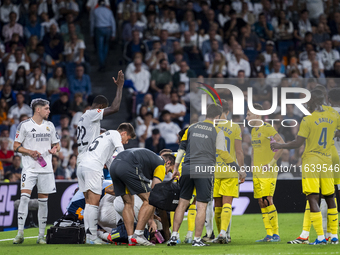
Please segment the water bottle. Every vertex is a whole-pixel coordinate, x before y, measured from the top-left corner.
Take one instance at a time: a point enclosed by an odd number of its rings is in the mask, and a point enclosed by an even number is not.
[[[276,143],[276,140],[272,137],[274,136],[270,136],[270,144],[275,143]],[[276,152],[279,151],[277,150],[279,149],[275,149],[271,151]]]
[[[165,241],[161,233],[156,230],[155,235],[155,236],[160,244],[164,242]]]
[[[37,160],[38,162],[41,166],[41,167],[45,167],[47,164],[43,157],[42,156],[38,156]]]

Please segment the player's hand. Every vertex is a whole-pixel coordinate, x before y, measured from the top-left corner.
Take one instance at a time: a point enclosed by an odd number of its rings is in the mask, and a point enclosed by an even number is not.
[[[32,158],[36,160],[36,159],[42,154],[37,151],[32,151],[32,149],[29,153],[29,154]]]
[[[54,146],[53,148],[49,150],[49,153],[54,155],[55,154],[57,153],[57,146]]]
[[[245,182],[246,174],[247,176],[246,172],[242,171],[239,171],[238,175],[239,173],[239,184],[241,184]]]
[[[172,177],[173,178],[176,180],[178,180],[180,178],[180,174],[178,170],[179,169],[174,169]]]
[[[262,166],[262,170],[263,172],[267,172],[269,169],[269,165],[267,164]]]
[[[152,233],[156,231],[157,229],[157,225],[154,220],[150,220],[149,223],[149,232]]]
[[[118,77],[116,81],[115,77],[112,77],[113,80],[115,84],[118,84],[116,85],[120,88],[122,88],[124,84],[124,73],[122,71],[121,69],[118,73]]]
[[[277,143],[273,142],[275,143],[271,143],[270,148],[271,146],[271,150],[281,149],[281,145],[283,144]]]

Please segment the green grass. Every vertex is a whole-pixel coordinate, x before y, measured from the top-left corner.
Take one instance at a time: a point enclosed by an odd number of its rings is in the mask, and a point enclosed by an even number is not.
[[[193,247],[188,244],[181,244],[174,247],[168,247],[164,244],[153,247],[129,247],[125,245],[120,246],[110,245],[95,246],[87,245],[39,245],[35,244],[36,239],[26,239],[22,245],[13,245],[11,241],[0,241],[0,255],[8,254],[33,255],[45,254],[50,255],[58,254],[65,255],[84,255],[89,254],[93,255],[115,254],[119,255],[128,254],[136,255],[171,254],[177,255],[188,254],[280,254],[340,254],[340,245],[313,246],[307,245],[289,245],[285,242],[295,239],[300,234],[302,227],[303,213],[298,214],[279,214],[279,219],[280,233],[282,241],[278,243],[255,243],[255,240],[262,238],[266,235],[261,216],[260,214],[251,214],[240,216],[233,216],[231,234],[232,242],[226,245],[215,244],[208,247]],[[0,240],[5,239],[14,238],[17,231],[11,231],[9,232],[0,232]],[[187,221],[184,221],[180,231],[181,240],[183,241],[187,230]],[[38,235],[38,229],[26,229],[25,237]],[[315,231],[312,228],[310,240],[314,241],[316,237]]]

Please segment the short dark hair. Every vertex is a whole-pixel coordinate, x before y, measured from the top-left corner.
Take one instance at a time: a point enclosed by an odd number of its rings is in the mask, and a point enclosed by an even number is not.
[[[174,165],[175,163],[175,159],[176,159],[174,155],[171,153],[166,153],[162,155],[162,156],[165,162],[166,161],[170,161],[170,165]]]
[[[254,103],[253,106],[254,109],[259,110],[263,110],[263,106],[262,105],[258,103]],[[249,108],[248,109],[249,111]]]
[[[167,59],[163,58],[159,60],[159,64],[162,64],[163,61],[167,61],[165,60]]]
[[[181,140],[183,136],[188,128],[188,127],[184,128],[183,129],[179,131],[178,136],[179,134],[180,140]]]
[[[225,113],[229,112],[229,106],[227,100],[223,99],[221,99],[223,111]]]
[[[172,153],[172,150],[170,149],[162,149],[159,153],[159,155],[162,155],[164,153]]]
[[[131,138],[131,139],[135,139],[136,137],[135,131],[133,126],[129,123],[121,123],[117,129],[118,132],[126,131],[128,136],[132,137]]]
[[[328,93],[328,98],[332,100],[330,101],[336,102],[340,102],[340,88],[335,88],[331,89]]]
[[[152,130],[152,135],[156,135],[160,134],[160,132],[158,128],[156,128]]]
[[[207,109],[207,113],[206,117],[209,118],[216,118],[214,117],[219,116],[221,115],[223,110],[222,106],[221,106],[217,104],[215,105],[216,104],[212,104],[208,105]]]
[[[50,102],[46,100],[41,98],[37,98],[37,99],[32,100],[31,105],[32,110],[33,108],[33,114],[35,111],[37,106],[45,106],[50,104]]]
[[[107,98],[106,97],[102,95],[99,95],[95,97],[93,101],[92,105],[97,105],[97,106],[101,105],[108,106],[109,103]]]
[[[144,116],[144,117],[147,116],[152,116],[153,118],[153,113],[150,111],[148,111]]]
[[[17,156],[21,161],[21,156],[19,155],[14,155],[13,157],[13,161]]]

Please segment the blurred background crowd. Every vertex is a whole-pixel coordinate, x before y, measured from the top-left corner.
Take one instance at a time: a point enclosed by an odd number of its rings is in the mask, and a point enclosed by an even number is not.
[[[336,0],[255,0],[211,1],[159,0],[1,0],[0,13],[1,42],[0,47],[0,180],[20,181],[21,165],[20,155],[15,155],[12,148],[18,123],[32,116],[30,101],[38,97],[50,100],[51,104],[50,120],[54,123],[61,138],[61,151],[57,157],[52,157],[56,179],[75,179],[77,150],[76,137],[76,128],[79,118],[91,103],[95,95],[92,90],[103,85],[92,81],[106,73],[122,69],[125,75],[124,106],[120,108],[125,114],[115,122],[130,121],[135,127],[138,138],[128,146],[145,147],[157,153],[164,148],[178,149],[178,132],[183,128],[201,119],[201,91],[198,83],[190,82],[191,77],[210,85],[208,78],[228,79],[228,83],[236,85],[247,95],[247,87],[253,87],[253,101],[261,103],[266,110],[272,106],[272,89],[277,86],[279,93],[281,87],[301,87],[313,90],[319,83],[327,90],[339,86],[340,70],[340,2]],[[295,151],[284,151],[279,164],[283,166],[299,165],[303,148]],[[299,122],[304,115],[292,105],[287,105],[287,116],[281,116],[279,109],[266,119],[294,119]],[[251,164],[251,152],[250,129],[242,126],[243,146],[246,166]],[[294,140],[298,127],[283,127],[277,120],[273,125],[286,141]],[[220,96],[228,101],[230,109],[229,117],[236,121],[243,121],[243,116],[232,116],[233,101],[229,91],[219,91]],[[300,177],[298,169],[295,173],[280,173],[279,178]],[[114,60],[120,62],[115,68],[107,58],[114,51]],[[87,45],[93,46],[93,54],[87,49]],[[300,98],[300,94],[291,94],[291,98]],[[107,92],[112,93],[112,86]]]

